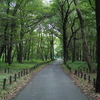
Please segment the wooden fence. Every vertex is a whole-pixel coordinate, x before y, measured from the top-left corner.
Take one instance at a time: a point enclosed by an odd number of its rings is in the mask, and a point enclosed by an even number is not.
[[[93,85],[95,89],[96,83],[96,78],[92,76],[88,75],[88,73],[77,71],[79,70],[75,70],[74,74],[78,76],[79,78],[83,78],[83,79],[88,81],[88,83],[93,84]]]
[[[93,84],[94,88],[96,87],[96,77],[95,76],[91,76],[91,73],[88,71],[90,70],[84,67],[81,69],[81,67],[79,67],[78,70],[74,70],[74,75],[78,76],[80,78],[84,79],[86,81],[87,79],[88,83]],[[71,67],[69,67],[69,69],[67,65],[67,69],[68,68],[71,73],[72,71]],[[93,72],[96,73],[96,70]]]
[[[3,81],[3,89],[5,89],[7,84],[12,84],[12,82],[16,82],[17,80],[17,79],[30,73],[36,68],[40,65],[42,65],[50,62],[52,61],[50,61],[46,62],[37,64],[34,66],[33,67],[24,69],[20,71],[16,74],[12,75],[14,76],[9,76],[9,78],[8,79],[4,78]],[[3,71],[6,73],[10,73],[10,68],[8,68]]]

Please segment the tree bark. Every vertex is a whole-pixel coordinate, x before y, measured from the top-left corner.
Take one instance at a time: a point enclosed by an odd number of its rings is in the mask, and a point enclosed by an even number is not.
[[[96,8],[96,18],[97,32],[97,74],[96,87],[96,92],[99,92],[100,94],[100,0],[95,0]]]
[[[83,16],[79,8],[76,8],[77,14],[79,18],[81,27],[81,30],[83,42],[83,48],[86,60],[90,71],[92,71],[94,67],[93,63],[88,50],[88,46],[86,38],[85,29],[84,21]],[[75,7],[76,6],[78,5],[78,1],[76,0],[74,0]]]
[[[51,49],[50,52],[50,56],[51,60],[54,60],[54,39],[52,31],[50,34],[51,36],[50,45]]]
[[[66,62],[68,59],[68,54],[67,41],[67,37],[66,33],[67,35],[66,30],[66,24],[67,22],[63,24],[63,52],[64,60],[64,64],[66,64]]]
[[[67,41],[67,37],[66,28],[67,30],[66,26],[68,19],[68,15],[67,11],[64,17],[62,13],[62,17],[63,21],[62,19],[63,24],[62,28],[63,34],[63,52],[64,60],[64,64],[66,64],[66,62],[68,59],[68,52]],[[64,13],[64,11],[61,12]]]
[[[73,51],[72,56],[73,54],[72,58],[72,62],[75,62],[76,58],[76,38],[74,37],[73,47]]]
[[[12,44],[14,35],[13,33],[16,33],[16,24],[15,19],[12,18],[11,23],[10,27],[11,25],[11,30],[10,28],[11,31],[9,35],[9,40],[8,41],[9,43],[7,47],[7,63],[10,65],[12,62],[12,55],[13,43]],[[14,16],[15,17],[20,6],[23,1],[24,0],[21,0],[21,2],[16,4],[16,5],[13,11],[12,12],[12,16]],[[10,2],[12,1],[8,0],[7,4],[8,2],[8,7],[7,14],[9,14],[9,9],[10,11],[9,7],[10,9]]]
[[[19,47],[18,56],[18,62],[21,63],[22,63],[23,52],[23,48],[22,43],[19,43]]]
[[[21,63],[22,63],[23,55],[23,42],[21,42],[20,44],[19,42],[19,46],[18,57],[18,62]],[[22,17],[23,16],[19,16],[21,17],[21,27],[20,36],[20,40],[22,40],[24,36],[24,31],[23,26],[24,28],[24,23]]]

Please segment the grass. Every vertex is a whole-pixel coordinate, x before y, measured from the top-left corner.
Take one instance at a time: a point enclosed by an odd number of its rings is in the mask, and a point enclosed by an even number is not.
[[[8,79],[10,75],[11,76],[14,76],[15,73],[17,73],[23,69],[27,68],[31,68],[32,67],[36,64],[38,63],[42,63],[44,61],[38,60],[32,60],[30,61],[25,61],[21,64],[17,63],[13,63],[12,65],[8,66],[7,64],[3,63],[0,64],[0,100],[6,100],[3,98],[6,98],[10,95],[8,94],[15,93],[13,92],[17,89],[15,88],[20,88],[20,86],[23,82],[23,81],[27,80],[30,76],[29,74],[20,78],[17,78],[17,82],[13,82],[13,84],[9,85],[11,84],[7,84],[6,89],[4,90],[2,89],[3,81],[4,78]],[[10,73],[4,73],[4,68],[10,68]],[[44,65],[42,65],[38,66],[35,70],[32,71],[36,71],[40,70],[40,68]]]
[[[13,64],[9,65],[6,63],[4,63],[0,62],[0,88],[2,84],[4,78],[8,79],[10,76],[14,76],[14,74],[20,72],[22,69],[34,67],[33,66],[38,63],[42,63],[44,61],[38,60],[32,60],[28,61],[25,61],[21,64],[14,62]],[[5,67],[7,70],[5,74]],[[8,67],[9,69],[9,74],[8,71]]]
[[[33,59],[29,61],[23,61],[23,63],[19,64],[21,63],[14,62],[10,65],[9,65],[6,63],[4,63],[0,62],[0,69],[5,68],[17,69],[21,69],[33,67],[35,64],[45,62],[41,60],[37,60]]]
[[[79,76],[77,75],[78,76],[74,75],[74,70],[78,70],[78,67],[85,68],[83,67],[88,68],[87,63],[85,62],[77,61],[73,63],[70,61],[67,62],[67,63],[72,69],[72,74],[71,72],[70,74],[68,69],[64,64],[63,67],[64,68],[67,73],[68,71],[68,75],[74,80],[75,84],[76,84],[82,89],[82,93],[83,92],[87,95],[88,95],[90,100],[100,100],[100,95],[95,93],[95,90],[93,81],[94,77],[96,80],[96,73],[92,73],[88,72],[88,73],[83,70],[82,69],[83,73],[86,73],[87,78],[85,81],[83,76],[81,79],[81,77],[77,77]],[[90,78],[91,82],[89,84],[88,77],[88,76],[92,77]],[[95,62],[94,65],[96,69],[97,64]]]
[[[68,61],[67,63],[72,69],[73,70],[77,70],[79,66],[82,70],[84,66],[84,68],[88,68],[88,67],[87,63],[82,61],[78,61],[72,62],[73,61]],[[94,65],[95,69],[97,65],[95,62]]]
[[[73,61],[68,61],[67,64],[74,70],[78,69],[78,67],[84,67],[88,68],[88,66],[86,62],[79,61],[71,62]]]
[[[6,88],[3,90],[4,89],[0,89],[0,100],[6,100],[6,98],[11,97],[9,96],[14,94],[12,93],[14,93],[16,89],[21,88],[21,83],[22,85],[24,81],[28,79],[29,75],[22,77],[18,79],[17,78],[17,82],[13,82],[12,84],[7,84]],[[8,99],[7,98],[7,100],[8,100]]]
[[[87,74],[86,75],[91,77],[91,80],[93,80],[93,78],[96,78],[96,73],[94,73],[86,72],[86,69],[88,69],[88,66],[86,62],[79,61],[71,62],[73,61],[68,61],[67,63],[71,68],[73,71],[76,70],[78,70],[79,66],[81,70],[82,69],[83,72]],[[63,68],[68,72],[69,72],[68,68],[64,65],[63,64]],[[97,64],[95,62],[94,65],[96,69]],[[85,67],[85,71],[84,69]]]
[[[65,66],[67,65],[62,65],[63,68],[68,72],[69,72],[69,69]]]
[[[32,63],[34,64],[30,63],[32,64],[26,63],[21,64],[17,63],[13,63],[13,64],[9,66],[8,64],[4,63],[0,63],[0,90],[2,88],[3,80],[4,78],[9,79],[10,76],[15,76],[13,75],[21,71],[22,69],[34,67],[33,66],[36,64]],[[7,69],[5,74],[5,67]],[[8,71],[8,67],[9,69],[9,74]]]
[[[72,69],[72,70],[74,74],[74,70],[78,70],[79,66],[81,70],[82,68],[81,72],[82,71],[84,74],[85,72],[88,80],[88,76],[92,77],[91,78],[92,83],[93,81],[93,79],[97,77],[95,76],[98,74],[95,73],[87,72],[86,68],[87,70],[88,68],[88,66],[86,62],[78,61],[73,62],[69,61],[67,63]],[[65,66],[63,66],[64,69],[68,72],[69,72],[68,68]],[[80,77],[78,77],[79,81],[83,82],[85,80],[80,78]],[[95,63],[94,64],[96,69],[97,64]],[[84,69],[85,67],[85,71]]]

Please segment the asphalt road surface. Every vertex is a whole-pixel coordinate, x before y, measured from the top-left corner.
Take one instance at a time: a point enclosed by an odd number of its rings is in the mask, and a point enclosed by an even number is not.
[[[14,100],[89,100],[86,95],[83,94],[79,88],[75,85],[74,86],[74,82],[68,77],[70,76],[67,76],[61,68],[62,61],[63,60],[59,59],[58,60],[48,65],[44,68],[37,74],[35,76],[32,80],[28,85],[27,87],[22,90]]]

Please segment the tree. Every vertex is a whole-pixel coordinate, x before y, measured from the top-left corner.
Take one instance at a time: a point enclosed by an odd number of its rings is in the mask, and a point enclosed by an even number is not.
[[[73,8],[71,6],[73,2],[74,1],[65,0],[59,1],[61,0],[55,0],[55,4],[54,2],[55,5],[53,6],[57,7],[54,9],[59,12],[56,14],[58,17],[57,25],[59,23],[58,29],[59,29],[61,34],[62,34],[63,49],[63,52],[64,64],[66,64],[66,62],[68,59],[68,45],[67,47],[68,41],[67,26],[68,22],[68,18],[70,14],[73,10]]]
[[[86,38],[85,30],[84,19],[82,14],[79,8],[77,7],[76,10],[80,21],[81,29],[82,36],[83,42],[83,47],[86,60],[90,71],[92,71],[94,67],[93,63],[88,50],[88,46]],[[76,6],[78,5],[78,1],[76,0],[74,0],[74,2]]]
[[[68,59],[73,61],[73,62],[77,60],[81,60],[85,61],[84,56],[85,52],[83,52],[82,45],[82,36],[86,38],[83,39],[85,44],[84,48],[86,45],[87,47],[85,39],[89,43],[88,46],[88,52],[93,60],[94,61],[96,61],[95,56],[96,56],[95,51],[96,53],[95,44],[96,39],[95,36],[95,19],[94,21],[95,15],[94,3],[89,0],[87,1],[89,2],[82,2],[82,0],[80,0],[80,4],[79,4],[75,6],[73,0],[51,0],[54,1],[47,5],[43,4],[42,0],[4,0],[4,2],[0,2],[3,5],[0,5],[0,17],[1,15],[0,22],[0,51],[0,59],[4,58],[6,62],[10,64],[15,58],[20,64],[24,60],[28,60],[33,58],[36,59],[40,59],[44,60],[48,58],[49,58],[53,59],[54,55],[54,44],[55,36],[59,38],[61,43],[60,44],[61,47],[57,46],[59,47],[55,50],[59,53],[56,55],[62,55],[62,50],[63,52],[64,60],[64,64],[66,64]],[[77,16],[77,14],[75,10],[76,8],[80,10],[80,12],[82,15],[81,17]],[[81,36],[82,31],[84,34],[83,27],[85,30],[86,34]],[[79,24],[81,23],[80,22],[84,21],[84,23]],[[61,50],[56,50],[59,48]],[[84,19],[81,18],[84,16]],[[63,47],[63,50],[60,48]],[[86,37],[84,36],[87,35]],[[86,50],[85,48],[84,51]]]
[[[14,57],[16,57],[18,62],[21,63],[24,58],[27,58],[25,57],[26,55],[28,59],[29,58],[31,49],[32,49],[30,43],[31,45],[32,40],[34,37],[34,30],[37,29],[37,25],[41,23],[46,18],[51,16],[49,12],[51,11],[47,8],[47,7],[43,5],[42,0],[4,0],[6,1],[2,2],[1,1],[2,5],[0,5],[0,17],[1,15],[0,22],[0,29],[2,30],[0,34],[1,37],[0,38],[1,39],[0,44],[0,58],[5,58],[5,62],[11,64]],[[25,53],[24,54],[24,50],[27,51],[28,48],[29,52]],[[26,46],[28,47],[26,50]],[[34,47],[36,47],[35,45]]]
[[[100,1],[99,0],[95,0],[96,6],[96,18],[97,32],[97,74],[96,87],[96,92],[99,92],[100,94]]]

